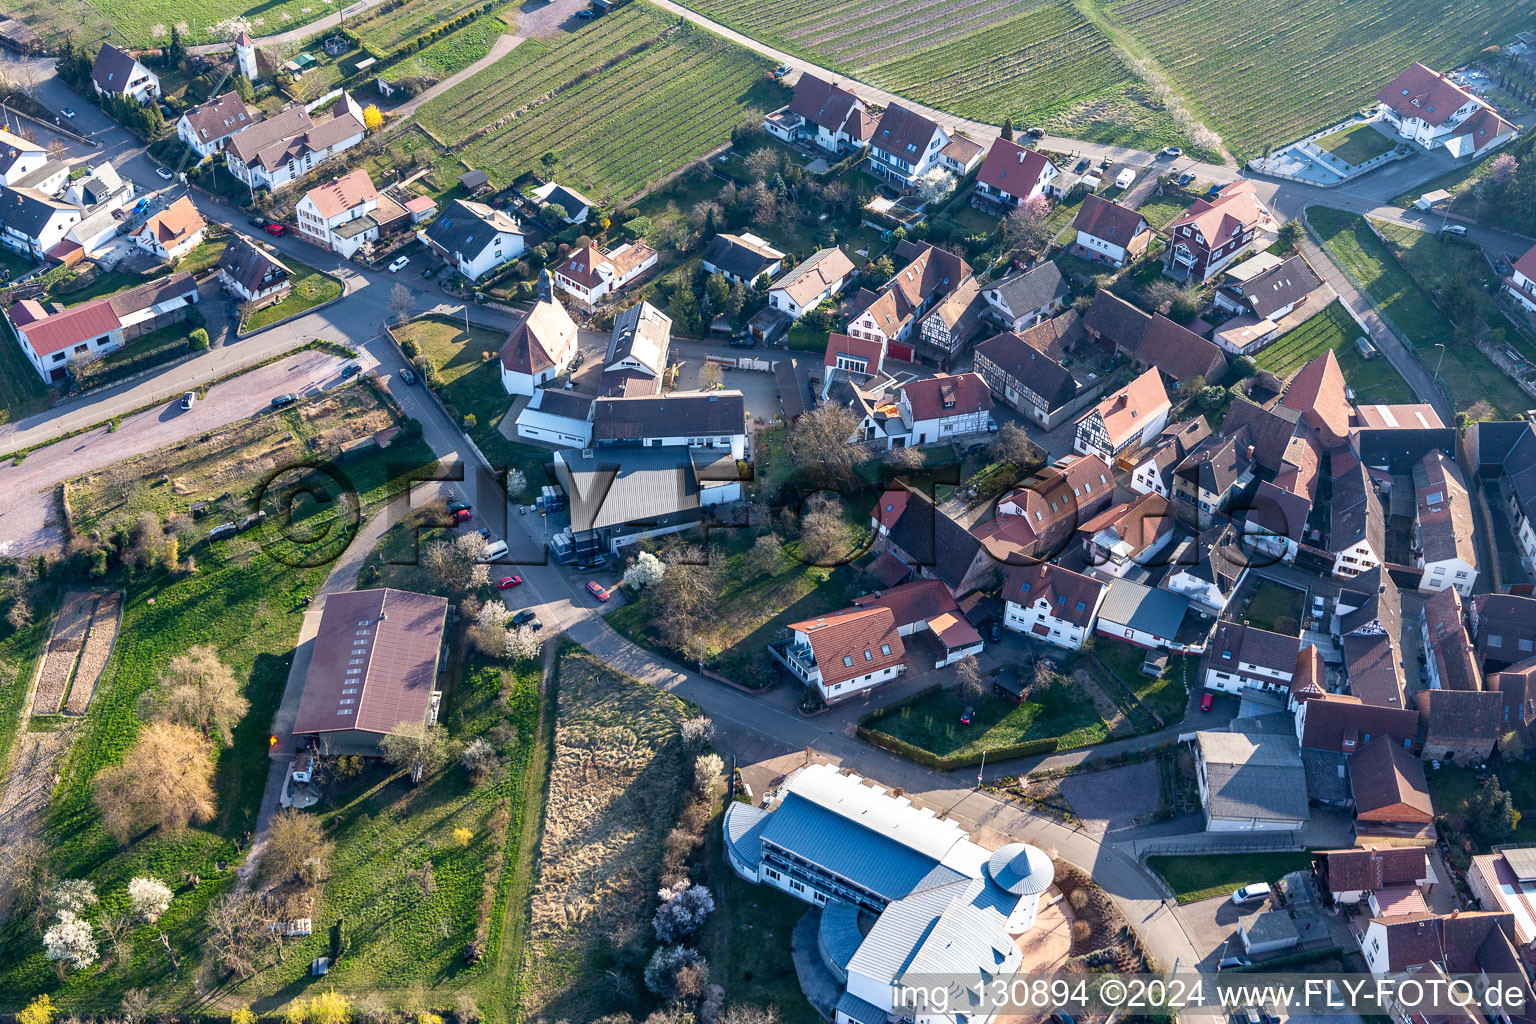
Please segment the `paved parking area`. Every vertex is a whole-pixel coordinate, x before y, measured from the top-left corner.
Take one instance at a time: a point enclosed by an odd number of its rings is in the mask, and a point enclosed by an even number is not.
[[[1237,936],[1237,929],[1240,924],[1251,920],[1270,907],[1269,901],[1258,902],[1241,907],[1233,904],[1229,894],[1197,901],[1179,906],[1177,912],[1191,941],[1201,958],[1200,967],[1211,971],[1220,957],[1227,954],[1227,943],[1231,943],[1231,954],[1242,955],[1241,943]]]
[[[1153,760],[1123,767],[1069,776],[1061,781],[1059,788],[1086,829],[1092,833],[1099,834],[1130,826],[1136,817],[1156,813],[1160,805],[1161,781],[1158,761]]]
[[[60,549],[63,540],[51,490],[59,483],[263,411],[274,395],[286,392],[308,394],[339,382],[345,360],[327,352],[303,351],[210,388],[188,411],[182,411],[177,397],[123,420],[114,432],[102,427],[33,452],[20,464],[0,467],[0,555],[11,557]]]

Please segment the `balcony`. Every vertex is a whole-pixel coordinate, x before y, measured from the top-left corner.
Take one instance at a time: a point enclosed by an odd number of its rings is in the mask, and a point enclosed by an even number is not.
[[[809,684],[820,676],[810,646],[796,644],[792,638],[769,644],[768,649],[772,657],[786,667],[793,674],[804,683]]]

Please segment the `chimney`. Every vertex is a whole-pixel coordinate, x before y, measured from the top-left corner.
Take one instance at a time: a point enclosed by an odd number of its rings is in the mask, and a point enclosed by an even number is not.
[[[1253,444],[1249,444],[1247,448],[1247,457],[1250,461],[1254,459],[1255,453],[1255,447]]]

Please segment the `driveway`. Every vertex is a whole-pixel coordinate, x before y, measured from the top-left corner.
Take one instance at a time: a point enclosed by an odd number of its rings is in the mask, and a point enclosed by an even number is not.
[[[188,411],[181,410],[178,397],[123,420],[114,432],[104,426],[32,452],[21,464],[0,467],[0,555],[12,557],[60,548],[63,538],[54,516],[56,505],[50,489],[65,481],[256,414],[269,407],[272,396],[285,392],[311,393],[340,380],[340,371],[346,360],[326,352],[304,351],[210,388]]]

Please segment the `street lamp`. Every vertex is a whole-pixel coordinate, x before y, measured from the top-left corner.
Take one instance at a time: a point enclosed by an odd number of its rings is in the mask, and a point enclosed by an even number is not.
[[[1443,343],[1436,343],[1435,346],[1441,350],[1436,369],[1434,373],[1434,382],[1438,382],[1438,377],[1447,346]]]

